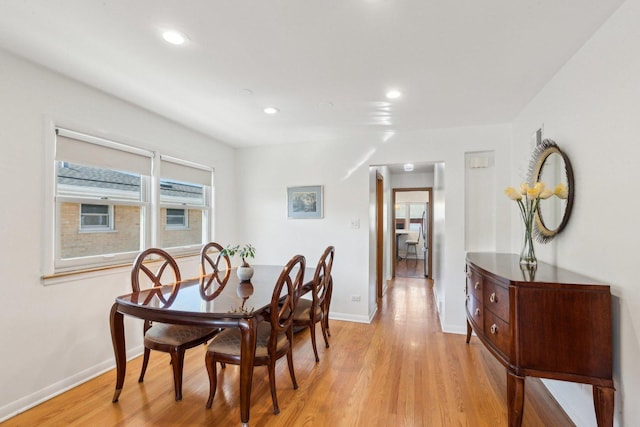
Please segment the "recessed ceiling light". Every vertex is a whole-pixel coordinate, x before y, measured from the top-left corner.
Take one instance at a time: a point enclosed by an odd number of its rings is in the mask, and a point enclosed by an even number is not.
[[[271,115],[277,114],[280,110],[278,108],[269,106],[271,107],[265,107],[263,111],[264,111],[264,113]]]
[[[404,171],[409,172],[414,170],[414,165],[410,163],[406,163],[408,164],[404,164]]]
[[[178,31],[174,30],[169,30],[164,32],[163,32],[162,36],[164,40],[168,42],[169,43],[176,45],[181,45],[185,43],[188,38],[186,35]]]
[[[386,96],[389,99],[396,99],[402,96],[402,92],[401,92],[398,90],[392,89],[394,90],[391,90],[387,91]]]

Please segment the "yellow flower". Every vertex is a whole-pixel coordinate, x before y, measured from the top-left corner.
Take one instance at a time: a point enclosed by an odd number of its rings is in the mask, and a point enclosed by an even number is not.
[[[540,195],[540,199],[547,199],[554,195],[555,193],[555,192],[548,188],[545,188]]]
[[[529,189],[528,183],[524,182],[520,184],[520,192],[523,196],[527,194],[527,190]]]
[[[511,199],[515,201],[516,200],[521,200],[522,198],[522,194],[519,193],[515,188],[511,187],[507,187],[504,191],[507,196]]]
[[[527,198],[531,200],[534,200],[540,197],[540,195],[544,189],[544,184],[540,182],[538,182],[532,187],[527,187]]]
[[[564,184],[560,183],[556,187],[554,192],[557,197],[561,199],[567,199],[568,197],[568,189]]]

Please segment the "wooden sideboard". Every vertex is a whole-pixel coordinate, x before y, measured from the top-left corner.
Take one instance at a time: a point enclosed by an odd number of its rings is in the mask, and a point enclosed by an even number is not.
[[[518,255],[490,253],[468,253],[466,259],[466,288],[467,344],[473,331],[490,352],[507,368],[507,398],[509,426],[520,426],[522,422],[525,376],[531,376],[589,384],[593,385],[593,397],[598,426],[613,426],[614,390],[612,376],[612,323],[610,287],[587,277],[540,262],[535,269],[520,267]]]

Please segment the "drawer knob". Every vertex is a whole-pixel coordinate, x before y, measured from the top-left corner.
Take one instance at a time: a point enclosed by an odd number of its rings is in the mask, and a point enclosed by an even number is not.
[[[474,285],[474,287],[476,290],[480,288],[480,282],[476,281]]]
[[[480,310],[478,307],[475,311],[475,315],[478,316],[480,316]]]
[[[494,303],[497,302],[497,298],[495,292],[493,293],[491,293],[490,298],[490,302]]]
[[[497,334],[498,330],[498,328],[496,324],[493,324],[490,328],[490,332],[493,334]]]

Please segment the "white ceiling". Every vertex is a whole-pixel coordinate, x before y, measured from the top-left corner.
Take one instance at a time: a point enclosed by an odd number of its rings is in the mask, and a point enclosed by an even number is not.
[[[235,146],[343,139],[362,134],[383,138],[398,131],[509,122],[624,0],[182,0],[0,0],[0,47]],[[159,38],[162,31],[173,27],[189,35],[189,42],[181,47],[171,46]],[[399,88],[405,96],[392,102],[384,98],[386,89]],[[261,110],[269,104],[281,109],[279,115],[267,116]]]

